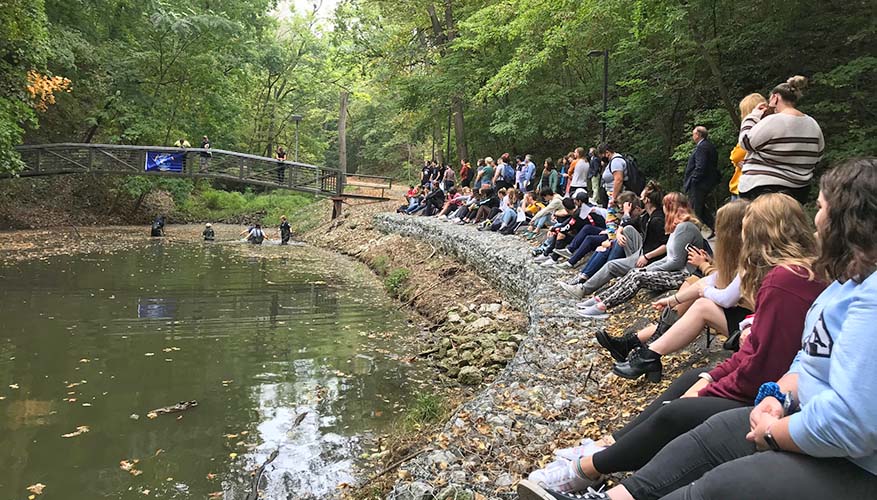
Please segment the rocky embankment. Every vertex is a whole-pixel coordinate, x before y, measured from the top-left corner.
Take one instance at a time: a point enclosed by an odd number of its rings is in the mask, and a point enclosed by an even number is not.
[[[512,304],[529,315],[529,325],[523,338],[511,337],[499,344],[482,332],[495,320],[475,318],[488,315],[498,304],[463,311],[453,308],[447,312],[447,325],[470,320],[460,333],[442,339],[436,352],[439,363],[449,374],[456,372],[459,378],[469,377],[471,363],[490,348],[508,350],[520,340],[516,354],[494,381],[460,408],[424,451],[400,466],[397,483],[387,499],[398,500],[515,498],[512,487],[532,470],[552,460],[554,448],[575,445],[583,437],[597,437],[625,422],[662,389],[689,356],[667,357],[669,376],[662,385],[621,380],[608,373],[612,363],[593,338],[597,328],[618,329],[615,324],[577,318],[573,301],[561,291],[555,279],[569,277],[569,272],[543,268],[533,263],[524,239],[477,231],[469,226],[459,226],[431,218],[378,214],[373,222],[376,230],[425,242],[447,256],[475,270]],[[641,299],[618,311],[627,323],[643,323],[651,313]]]

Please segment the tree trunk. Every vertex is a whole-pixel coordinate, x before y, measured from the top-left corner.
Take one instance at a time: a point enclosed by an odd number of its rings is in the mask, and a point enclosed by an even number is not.
[[[136,202],[131,212],[132,215],[136,214],[140,208],[145,198],[149,192],[150,191],[146,191],[146,192],[141,193]]]
[[[466,141],[464,125],[464,106],[461,98],[455,97],[453,101],[454,124],[456,144],[457,154],[459,160],[469,160],[468,153],[468,149]]]
[[[349,93],[346,91],[342,91],[340,99],[340,114],[338,123],[339,143],[339,166],[342,172],[349,173],[355,173],[355,167],[352,171],[348,171],[347,157],[346,140],[347,112]]]

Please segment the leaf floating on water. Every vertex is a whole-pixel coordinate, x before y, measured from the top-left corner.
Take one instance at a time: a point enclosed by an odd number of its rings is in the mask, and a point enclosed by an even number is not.
[[[28,492],[32,493],[35,495],[41,495],[45,486],[43,483],[37,483],[32,485],[31,485],[26,488]]]
[[[144,356],[150,357],[155,355],[156,354],[152,352],[148,352],[144,354],[146,355]]]
[[[212,473],[208,473],[206,476],[207,481],[208,480],[212,480],[216,478],[216,474]]]
[[[237,453],[233,452],[229,454],[229,456],[231,459],[235,459],[238,455]]]
[[[219,491],[215,492],[212,492],[208,494],[208,498],[215,499],[215,498],[219,498],[223,496],[223,492]]]
[[[146,414],[146,416],[150,419],[154,419],[158,417],[158,415],[156,412],[152,411],[151,411]]]
[[[10,384],[9,387],[10,389],[14,389],[15,390],[19,389],[19,385],[17,384]]]
[[[139,476],[143,471],[136,469],[136,465],[139,463],[139,459],[133,459],[129,460],[120,460],[120,468],[134,476]]]
[[[64,438],[68,438],[75,437],[88,432],[90,431],[90,427],[82,425],[84,426],[78,426],[75,431],[70,433],[64,434],[60,437]]]

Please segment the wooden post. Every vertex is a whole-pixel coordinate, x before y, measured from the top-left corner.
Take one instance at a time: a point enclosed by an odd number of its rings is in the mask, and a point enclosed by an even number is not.
[[[347,112],[349,93],[346,91],[342,91],[340,99],[340,113],[338,125],[339,141],[339,166],[342,172],[346,173],[348,172],[347,167],[346,134],[347,116]]]
[[[342,91],[340,95],[340,108],[338,125],[339,141],[339,169],[340,171],[336,180],[336,195],[333,199],[333,208],[332,219],[336,218],[340,216],[342,211],[343,193],[347,170],[346,130],[347,120],[347,111],[349,95],[348,91]]]

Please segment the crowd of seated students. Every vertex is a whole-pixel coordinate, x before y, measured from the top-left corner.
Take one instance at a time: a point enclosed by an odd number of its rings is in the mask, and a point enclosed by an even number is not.
[[[629,424],[608,436],[588,436],[580,446],[555,451],[556,460],[517,485],[523,500],[604,499],[837,498],[877,498],[877,405],[872,396],[877,386],[877,364],[871,362],[871,347],[877,348],[877,185],[877,159],[852,160],[828,169],[820,181],[816,220],[810,224],[801,205],[810,195],[815,167],[823,155],[824,141],[817,122],[796,108],[805,82],[797,76],[775,87],[768,99],[754,93],[740,102],[742,124],[738,143],[730,155],[736,171],[729,186],[734,200],[717,210],[713,239],[708,240],[687,196],[650,181],[640,192],[629,191],[626,159],[610,145],[571,152],[536,168],[529,156],[480,159],[467,173],[471,183],[459,188],[430,172],[427,182],[411,189],[399,210],[531,240],[531,259],[546,270],[569,269],[576,272],[558,282],[557,293],[568,297],[582,321],[602,319],[643,288],[658,293],[652,305],[661,312],[657,323],[616,338],[595,327],[596,340],[614,360],[613,373],[624,378],[658,381],[663,376],[662,356],[677,352],[710,330],[726,338],[724,347],[733,353],[718,365],[686,372]],[[609,491],[602,490],[607,474],[635,472]]]

